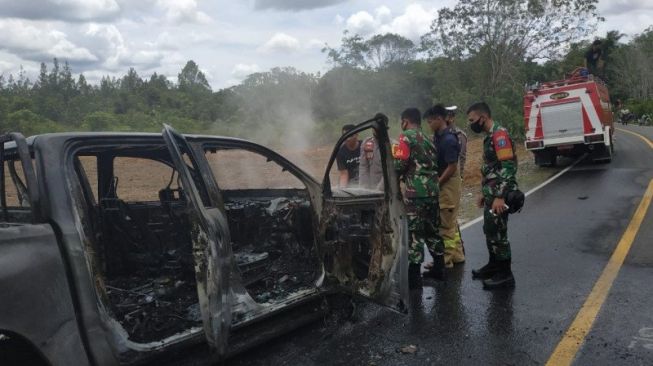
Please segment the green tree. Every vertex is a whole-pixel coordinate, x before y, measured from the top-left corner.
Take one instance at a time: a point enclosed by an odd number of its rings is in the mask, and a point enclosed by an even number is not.
[[[181,71],[178,75],[178,86],[180,90],[189,92],[196,91],[211,91],[211,88],[203,72],[199,70],[199,66],[193,61],[189,60]]]
[[[341,45],[339,49],[332,48],[327,44],[322,50],[322,52],[327,54],[327,60],[336,67],[359,67],[364,68],[368,66],[365,59],[365,55],[368,51],[367,45],[362,37],[356,34],[349,36],[349,31],[345,30],[341,41]]]
[[[27,109],[22,109],[8,114],[7,119],[6,131],[17,131],[22,133],[26,136],[49,132],[55,132],[60,130],[60,127],[55,123]]]
[[[378,69],[398,64],[405,64],[415,59],[416,53],[416,47],[412,41],[399,35],[390,33],[379,35],[375,35],[366,41],[367,50],[366,57],[373,66]]]
[[[84,119],[82,125],[82,129],[90,131],[108,131],[115,130],[118,124],[118,120],[113,114],[105,112],[99,111],[88,114]]]
[[[612,58],[612,62],[608,65],[608,70],[611,76],[610,82],[614,87],[616,93],[625,98],[629,97],[638,100],[650,99],[653,98],[653,70],[651,67],[651,61],[653,58],[653,27],[649,27],[647,30],[633,38],[629,44],[622,46],[615,50]]]
[[[433,56],[442,54],[455,59],[461,59],[477,55],[487,60],[487,69],[484,73],[484,94],[489,96],[494,95],[508,82],[519,85],[521,80],[515,80],[516,65],[526,60],[554,58],[562,52],[562,46],[572,41],[583,38],[594,30],[598,21],[603,20],[598,15],[596,7],[598,0],[460,0],[453,8],[443,7],[438,13],[438,17],[432,23],[430,32],[422,37],[422,48]]]
[[[374,35],[367,40],[356,34],[349,36],[349,31],[344,31],[341,45],[339,49],[332,48],[327,45],[321,51],[327,54],[328,61],[337,67],[348,66],[346,67],[380,69],[399,64],[405,64],[415,59],[417,50],[413,42],[406,38],[396,34],[390,33]]]

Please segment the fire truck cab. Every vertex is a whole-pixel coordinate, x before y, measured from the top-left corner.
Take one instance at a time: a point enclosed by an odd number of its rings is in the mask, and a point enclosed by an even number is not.
[[[533,152],[536,164],[540,166],[555,166],[558,156],[579,156],[587,152],[593,161],[611,162],[613,151],[612,137],[613,131],[613,116],[607,87],[601,79],[589,74],[582,68],[578,68],[566,79],[538,84],[529,87],[524,97],[525,143],[526,149]]]

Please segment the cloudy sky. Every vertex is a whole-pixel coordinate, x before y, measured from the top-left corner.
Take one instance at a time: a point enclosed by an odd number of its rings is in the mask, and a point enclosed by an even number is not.
[[[325,72],[328,68],[321,50],[325,43],[336,47],[345,29],[364,35],[385,32],[395,32],[416,41],[427,30],[439,7],[455,5],[455,0],[431,1],[385,0],[150,0],[0,0],[0,74],[16,74],[21,64],[30,77],[36,75],[41,62],[49,63],[55,57],[69,62],[75,74],[83,72],[89,81],[97,82],[102,75],[122,76],[132,66],[143,78],[155,72],[166,75],[172,81],[188,59],[195,60],[206,74],[214,90],[236,84],[248,74],[278,66],[292,66],[308,72]],[[598,8],[607,21],[599,26],[598,35],[615,28],[626,34],[635,34],[653,24],[653,0],[602,0]]]

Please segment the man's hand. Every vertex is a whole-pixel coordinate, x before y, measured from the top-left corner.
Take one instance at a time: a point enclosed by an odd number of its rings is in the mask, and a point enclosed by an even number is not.
[[[448,164],[446,168],[438,179],[439,186],[440,185],[442,185],[446,183],[453,175],[456,172],[457,168],[457,160],[456,162]]]
[[[338,187],[341,188],[346,188],[348,185],[349,181],[349,177],[348,170],[346,169],[344,170],[339,170],[339,182]]]
[[[492,212],[496,215],[500,215],[506,211],[505,199],[501,198],[494,198],[492,205]]]
[[[477,207],[482,208],[484,207],[485,201],[483,196],[482,194],[477,196],[477,200],[476,201]]]

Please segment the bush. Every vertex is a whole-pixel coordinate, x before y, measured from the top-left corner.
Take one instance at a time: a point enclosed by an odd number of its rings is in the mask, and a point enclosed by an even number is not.
[[[93,112],[85,116],[82,125],[82,129],[89,131],[110,131],[116,128],[118,121],[116,117],[112,114],[105,112],[100,111],[98,112]]]
[[[44,133],[59,132],[62,130],[61,126],[48,119],[42,117],[28,109],[23,109],[8,114],[7,121],[5,126],[0,126],[0,130],[4,130],[1,132],[20,132],[25,136],[29,136]]]

